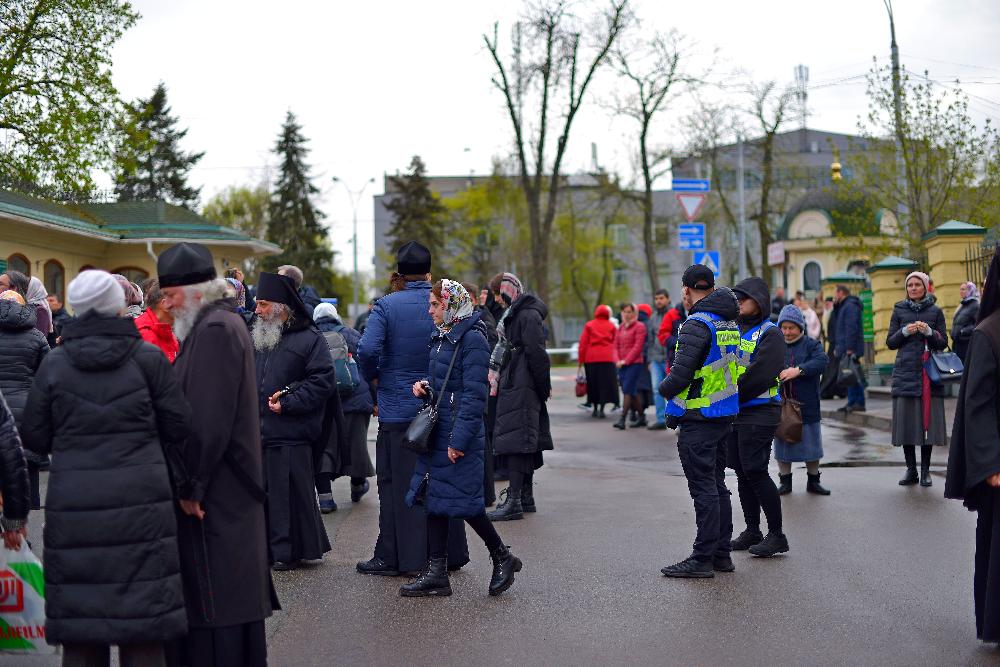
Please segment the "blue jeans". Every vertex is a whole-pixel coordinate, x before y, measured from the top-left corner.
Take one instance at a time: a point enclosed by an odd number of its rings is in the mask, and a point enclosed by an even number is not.
[[[863,384],[858,384],[848,388],[847,393],[847,406],[856,406],[865,407],[865,388]]]
[[[665,423],[665,418],[666,402],[659,392],[658,388],[660,384],[666,376],[666,361],[651,361],[650,368],[652,379],[652,391],[655,401],[655,411],[657,423]]]

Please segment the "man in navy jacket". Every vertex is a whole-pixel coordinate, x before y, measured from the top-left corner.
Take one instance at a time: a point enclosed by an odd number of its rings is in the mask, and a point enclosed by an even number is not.
[[[835,356],[839,363],[845,356],[850,355],[856,357],[860,362],[864,356],[864,342],[862,326],[862,319],[863,307],[859,298],[850,294],[849,287],[839,284],[836,288],[836,313]],[[865,390],[863,385],[859,384],[847,389],[847,405],[840,409],[845,412],[858,411],[865,412]]]
[[[436,328],[429,313],[431,253],[426,247],[415,241],[409,241],[397,251],[397,271],[391,276],[394,292],[379,299],[372,309],[358,347],[357,360],[360,373],[367,382],[376,384],[379,427],[376,445],[376,476],[379,499],[379,534],[372,559],[357,563],[357,570],[363,574],[389,576],[424,570],[427,560],[426,515],[421,507],[407,507],[405,499],[417,459],[416,454],[402,447],[405,431],[423,403],[413,395],[412,387],[415,382],[426,378],[430,356],[429,341]],[[454,520],[449,530],[448,564],[453,571],[469,561],[463,520]]]

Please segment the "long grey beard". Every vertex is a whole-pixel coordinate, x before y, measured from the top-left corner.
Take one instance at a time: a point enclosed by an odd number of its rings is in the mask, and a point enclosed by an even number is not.
[[[179,342],[183,342],[188,336],[192,330],[199,311],[201,307],[197,306],[191,307],[185,306],[179,309],[175,308],[172,312],[174,319],[172,326],[175,335]]]
[[[272,350],[277,346],[281,339],[283,324],[279,319],[272,320],[268,320],[258,317],[253,323],[251,330],[251,339],[256,350],[262,352]]]

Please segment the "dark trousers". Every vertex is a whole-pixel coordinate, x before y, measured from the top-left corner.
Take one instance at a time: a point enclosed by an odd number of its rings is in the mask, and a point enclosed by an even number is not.
[[[1000,490],[981,483],[980,498],[977,522],[974,579],[974,601],[977,637],[985,642],[1000,642],[1000,524]]]
[[[692,555],[700,561],[709,561],[716,555],[728,555],[731,550],[732,522],[731,495],[725,483],[726,451],[726,441],[732,429],[730,421],[684,419],[680,423],[678,437],[678,453],[686,477],[696,516],[697,532]]]
[[[423,570],[427,561],[427,515],[421,507],[408,507],[405,502],[417,459],[417,455],[401,446],[408,424],[380,423],[376,444],[376,476],[379,499],[379,534],[373,554],[389,566],[402,572],[415,572]],[[460,519],[453,519],[448,535],[448,558],[450,565],[461,566],[469,561],[464,522]]]
[[[431,559],[446,558],[450,529],[452,522],[448,517],[436,515],[427,515],[428,554]],[[464,520],[477,534],[483,541],[488,550],[492,553],[500,549],[503,545],[502,541],[493,524],[487,517],[485,511],[475,517],[468,518]]]
[[[166,663],[164,644],[157,642],[147,642],[119,645],[119,664],[123,667],[164,667]],[[110,663],[110,644],[84,644],[63,644],[62,667],[108,667]]]
[[[780,499],[776,486],[768,471],[772,442],[777,425],[765,425],[737,424],[727,439],[727,462],[729,467],[735,470],[737,476],[738,492],[747,528],[759,530],[761,509],[766,516],[769,531],[782,532],[782,517]]]

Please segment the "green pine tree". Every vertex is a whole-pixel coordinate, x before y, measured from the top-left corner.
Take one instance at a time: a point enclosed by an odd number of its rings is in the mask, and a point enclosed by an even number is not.
[[[293,113],[289,111],[274,149],[280,160],[280,173],[276,187],[271,197],[267,240],[281,247],[282,254],[266,258],[263,263],[265,271],[272,271],[284,264],[296,265],[304,272],[305,283],[314,286],[322,296],[348,297],[350,291],[350,280],[337,274],[333,266],[333,252],[329,246],[327,231],[320,222],[326,216],[313,205],[312,198],[320,192],[310,181],[309,166],[304,162],[309,150],[306,146],[308,140],[304,137]]]
[[[193,209],[197,204],[201,188],[189,187],[187,180],[191,168],[203,157],[204,153],[184,153],[179,145],[187,133],[187,129],[177,129],[178,118],[172,116],[167,101],[167,87],[161,82],[155,88],[150,98],[137,100],[128,106],[119,129],[121,137],[116,156],[116,191],[119,201],[158,199]]]
[[[385,204],[386,209],[393,214],[394,219],[388,233],[391,254],[393,258],[400,247],[410,241],[415,240],[430,248],[433,259],[432,269],[436,276],[447,276],[445,264],[442,260],[445,250],[446,228],[445,224],[447,209],[438,196],[430,188],[425,165],[419,156],[414,156],[411,161],[408,173],[401,176],[389,177],[392,196]]]

